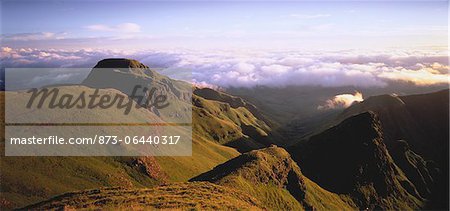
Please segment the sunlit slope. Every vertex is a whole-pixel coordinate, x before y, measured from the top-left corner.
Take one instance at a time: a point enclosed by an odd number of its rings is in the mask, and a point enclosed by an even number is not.
[[[156,157],[151,159],[152,163],[146,164],[140,161],[134,161],[142,158],[86,157],[73,157],[69,158],[53,157],[2,157],[0,163],[3,169],[8,169],[7,173],[1,174],[2,180],[2,206],[11,208],[35,202],[63,192],[106,186],[115,186],[120,185],[134,187],[152,186],[163,181],[186,181],[187,179],[206,171],[223,162],[238,155],[237,151],[229,147],[223,146],[215,140],[211,138],[218,129],[214,129],[217,125],[213,121],[207,126],[212,128],[206,131],[198,131],[194,126],[192,149],[192,156],[178,157]],[[122,122],[145,122],[160,121],[160,117],[152,112],[144,109],[134,110],[125,117],[121,110],[113,112],[107,111],[100,112],[82,113],[76,117],[86,120],[82,122],[109,122],[113,123]],[[44,115],[48,111],[44,108],[33,112],[40,112],[42,117],[49,122],[56,120],[64,122],[69,115],[64,112],[54,112],[50,115]],[[83,86],[65,86],[58,88],[68,92],[78,93],[82,91],[90,92],[94,89]],[[100,94],[118,95],[125,95],[121,92],[110,88],[100,90]],[[17,102],[8,102],[12,105],[22,103],[24,99],[13,96],[9,99]],[[160,76],[165,83],[171,88],[170,79]],[[193,120],[193,125],[197,125],[198,118],[194,115]],[[28,116],[23,115],[21,121],[26,122]],[[37,115],[30,112],[26,115]],[[233,132],[238,133],[239,127]],[[194,114],[198,110],[193,108]],[[4,95],[0,100],[4,101]],[[250,116],[249,112],[243,111]],[[20,95],[20,93],[11,93],[15,94]],[[147,161],[150,159],[142,159]]]
[[[291,158],[288,152],[282,148],[274,146],[262,149],[250,151],[239,156],[216,167],[212,170],[191,179],[191,181],[207,181],[226,186],[242,190],[257,198],[262,203],[269,208],[275,210],[290,210],[321,209],[348,210],[355,209],[353,203],[348,197],[339,195],[326,191],[302,175],[299,167]]]
[[[25,210],[31,209],[38,210],[58,210],[62,209],[91,210],[149,210],[157,209],[170,210],[189,210],[194,209],[205,210],[236,210],[240,209],[249,210],[263,210],[265,209],[256,199],[245,193],[234,189],[205,182],[198,182],[194,183],[177,183],[159,186],[154,188],[138,189],[109,188],[95,189],[68,193],[60,195],[46,201],[22,208]]]
[[[172,157],[27,157],[1,157],[0,164],[2,168],[1,179],[2,183],[1,206],[7,208],[22,206],[48,198],[57,194],[71,191],[110,186],[137,187],[150,187],[164,182],[177,181],[186,181],[194,176],[207,171],[239,154],[236,150],[220,144],[227,144],[241,150],[249,150],[263,146],[252,138],[266,135],[269,128],[264,122],[259,120],[247,108],[234,105],[232,109],[228,103],[214,100],[208,100],[195,95],[192,111],[193,131],[192,156]],[[132,109],[128,115],[124,115],[123,111],[112,107],[108,109],[85,109],[84,112],[75,114],[70,111],[49,112],[46,106],[40,109],[36,109],[26,115],[20,115],[14,116],[16,121],[28,123],[31,116],[41,116],[40,122],[57,122],[64,123],[79,119],[86,123],[98,122],[109,123],[126,123],[161,122],[164,116],[151,110],[141,109]],[[183,98],[179,91],[192,86],[184,82],[172,80],[153,71],[134,60],[121,60],[113,60],[113,66],[109,66],[111,61],[98,62],[97,68],[108,68],[119,65],[123,72],[115,72],[118,80],[123,77],[133,79],[148,80],[150,84],[157,84],[173,98]],[[92,93],[95,89],[82,85],[77,86],[68,86],[48,87],[49,89],[57,88],[63,93],[69,93],[75,96],[81,92]],[[19,92],[10,92],[8,105],[23,105],[28,100]],[[127,94],[108,86],[116,84],[103,84],[98,94],[114,96]],[[106,72],[95,72],[83,84],[95,87],[92,82]],[[106,133],[114,133],[115,131],[102,131]],[[248,131],[257,131],[249,135]],[[4,94],[0,99],[4,102]],[[201,102],[201,106],[195,102]],[[251,128],[246,131],[242,129]],[[222,141],[216,137],[221,137]],[[224,136],[223,131],[227,132]]]

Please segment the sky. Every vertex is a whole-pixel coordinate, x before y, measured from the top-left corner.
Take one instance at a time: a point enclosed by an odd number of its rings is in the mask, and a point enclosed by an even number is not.
[[[249,87],[261,85],[274,86],[300,85],[382,87],[399,82],[411,84],[415,86],[446,85],[449,79],[448,34],[448,1],[290,1],[286,2],[264,1],[213,1],[109,1],[39,0],[33,1],[13,0],[2,0],[1,5],[1,65],[6,68],[37,67],[76,67],[91,68],[101,59],[112,57],[123,57],[136,59],[153,68],[170,69],[183,69],[192,73],[192,82],[202,86],[221,87]],[[64,78],[71,82],[81,76],[71,77],[65,71]]]
[[[29,1],[17,0],[13,1],[3,0],[2,5],[2,41],[8,45],[15,47],[61,48],[68,49],[93,48],[124,49],[173,49],[177,48],[198,49],[238,49],[242,48],[281,49],[295,48],[308,49],[329,49],[409,47],[447,46],[448,8],[448,1],[395,1],[391,2],[381,1],[334,1],[322,2],[300,1],[278,2],[245,2],[237,1],[225,2],[199,1],[195,2],[183,1],[70,1],[47,0]]]

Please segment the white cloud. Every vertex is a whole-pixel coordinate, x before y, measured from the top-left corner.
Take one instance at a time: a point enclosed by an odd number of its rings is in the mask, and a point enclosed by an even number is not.
[[[127,33],[137,33],[141,31],[141,26],[135,23],[120,23],[122,24],[114,25],[109,25],[99,24],[91,25],[84,27],[86,28],[93,31],[103,31],[108,32]]]
[[[12,48],[8,47],[3,47],[1,48],[2,50],[2,54],[3,52],[6,53],[10,53],[12,50]]]
[[[378,77],[399,81],[404,81],[411,82],[417,85],[431,85],[437,83],[450,83],[449,78],[450,79],[448,74],[441,74],[435,71],[431,68],[426,68],[418,70],[411,70],[400,67],[401,68],[396,68],[392,70],[386,71],[379,74]]]
[[[223,87],[249,87],[260,85],[279,87],[291,85],[308,85],[334,87],[343,86],[370,87],[383,87],[394,82],[412,83],[418,86],[423,86],[448,83],[449,72],[448,57],[445,51],[388,51],[384,52],[366,51],[309,52],[289,51],[266,52],[260,51],[229,51],[201,52],[184,50],[170,51],[146,51],[129,53],[120,51],[84,50],[71,51],[63,50],[45,50],[24,48],[18,49],[2,47],[0,58],[4,67],[92,67],[100,60],[105,58],[118,57],[134,58],[151,67],[158,68],[172,68],[178,71],[186,71],[192,74],[193,83]]]
[[[254,71],[255,67],[254,65],[242,62],[239,63],[234,65],[233,64],[232,70],[236,71],[240,74],[245,74],[250,73]]]
[[[328,99],[323,105],[319,105],[317,109],[320,110],[336,109],[341,108],[346,108],[353,104],[355,102],[361,102],[363,101],[363,97],[361,92],[357,92],[357,91],[353,94],[343,94],[337,95],[331,99]]]
[[[283,65],[275,64],[270,64],[272,65],[263,66],[262,65],[261,70],[264,74],[265,73],[270,76],[272,74],[283,74],[287,72],[291,69],[291,67]]]

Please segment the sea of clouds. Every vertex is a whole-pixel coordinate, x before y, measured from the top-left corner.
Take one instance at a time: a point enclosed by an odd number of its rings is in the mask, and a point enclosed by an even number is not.
[[[291,85],[317,85],[333,87],[343,86],[370,87],[382,87],[393,81],[408,82],[420,86],[448,83],[449,76],[448,51],[442,50],[409,50],[365,51],[352,50],[340,51],[314,51],[215,51],[205,52],[184,50],[168,51],[141,51],[133,52],[89,49],[77,50],[38,49],[2,47],[0,57],[3,68],[42,67],[51,67],[66,68],[83,67],[88,68],[92,67],[101,59],[116,57],[136,59],[153,68],[174,69],[178,71],[186,71],[192,74],[192,82],[202,86],[225,87],[250,87],[258,85],[272,86],[277,87]],[[62,71],[61,84],[70,80],[69,73]],[[172,73],[175,71],[166,71]]]

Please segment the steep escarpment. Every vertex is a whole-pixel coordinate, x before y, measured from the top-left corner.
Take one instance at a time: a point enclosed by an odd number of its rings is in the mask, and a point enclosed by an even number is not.
[[[370,112],[366,112],[347,119],[338,125],[310,138],[307,142],[303,142],[289,149],[301,167],[306,176],[327,190],[337,193],[350,195],[359,206],[360,208],[397,209],[414,209],[420,206],[420,197],[414,186],[406,177],[394,162],[389,153],[383,141],[383,135],[381,126],[379,121],[375,114]]]
[[[377,114],[380,120],[384,133],[385,143],[389,149],[398,140],[405,140],[414,151],[421,155],[427,160],[432,160],[446,167],[448,163],[448,153],[449,123],[448,119],[449,111],[449,90],[445,90],[437,92],[417,95],[398,96],[394,95],[383,95],[370,97],[362,102],[356,103],[345,110],[341,114],[335,121],[340,122],[347,118],[363,112],[371,111]]]
[[[393,95],[384,95],[371,97],[359,103],[354,104],[342,112],[335,122],[339,122],[351,116],[364,112],[370,111],[376,113],[380,120],[384,136],[383,141],[386,145],[389,152],[395,160],[398,165],[407,175],[411,182],[413,182],[423,197],[427,199],[427,204],[434,204],[428,209],[448,209],[449,183],[449,140],[449,89],[431,93],[401,96]],[[403,140],[407,146],[406,155],[404,150],[400,150],[398,140]],[[432,179],[425,179],[428,177],[425,169],[421,167],[422,159],[425,162]],[[408,163],[400,158],[408,156]],[[421,172],[420,177],[410,172]],[[412,171],[411,167],[415,167]]]

